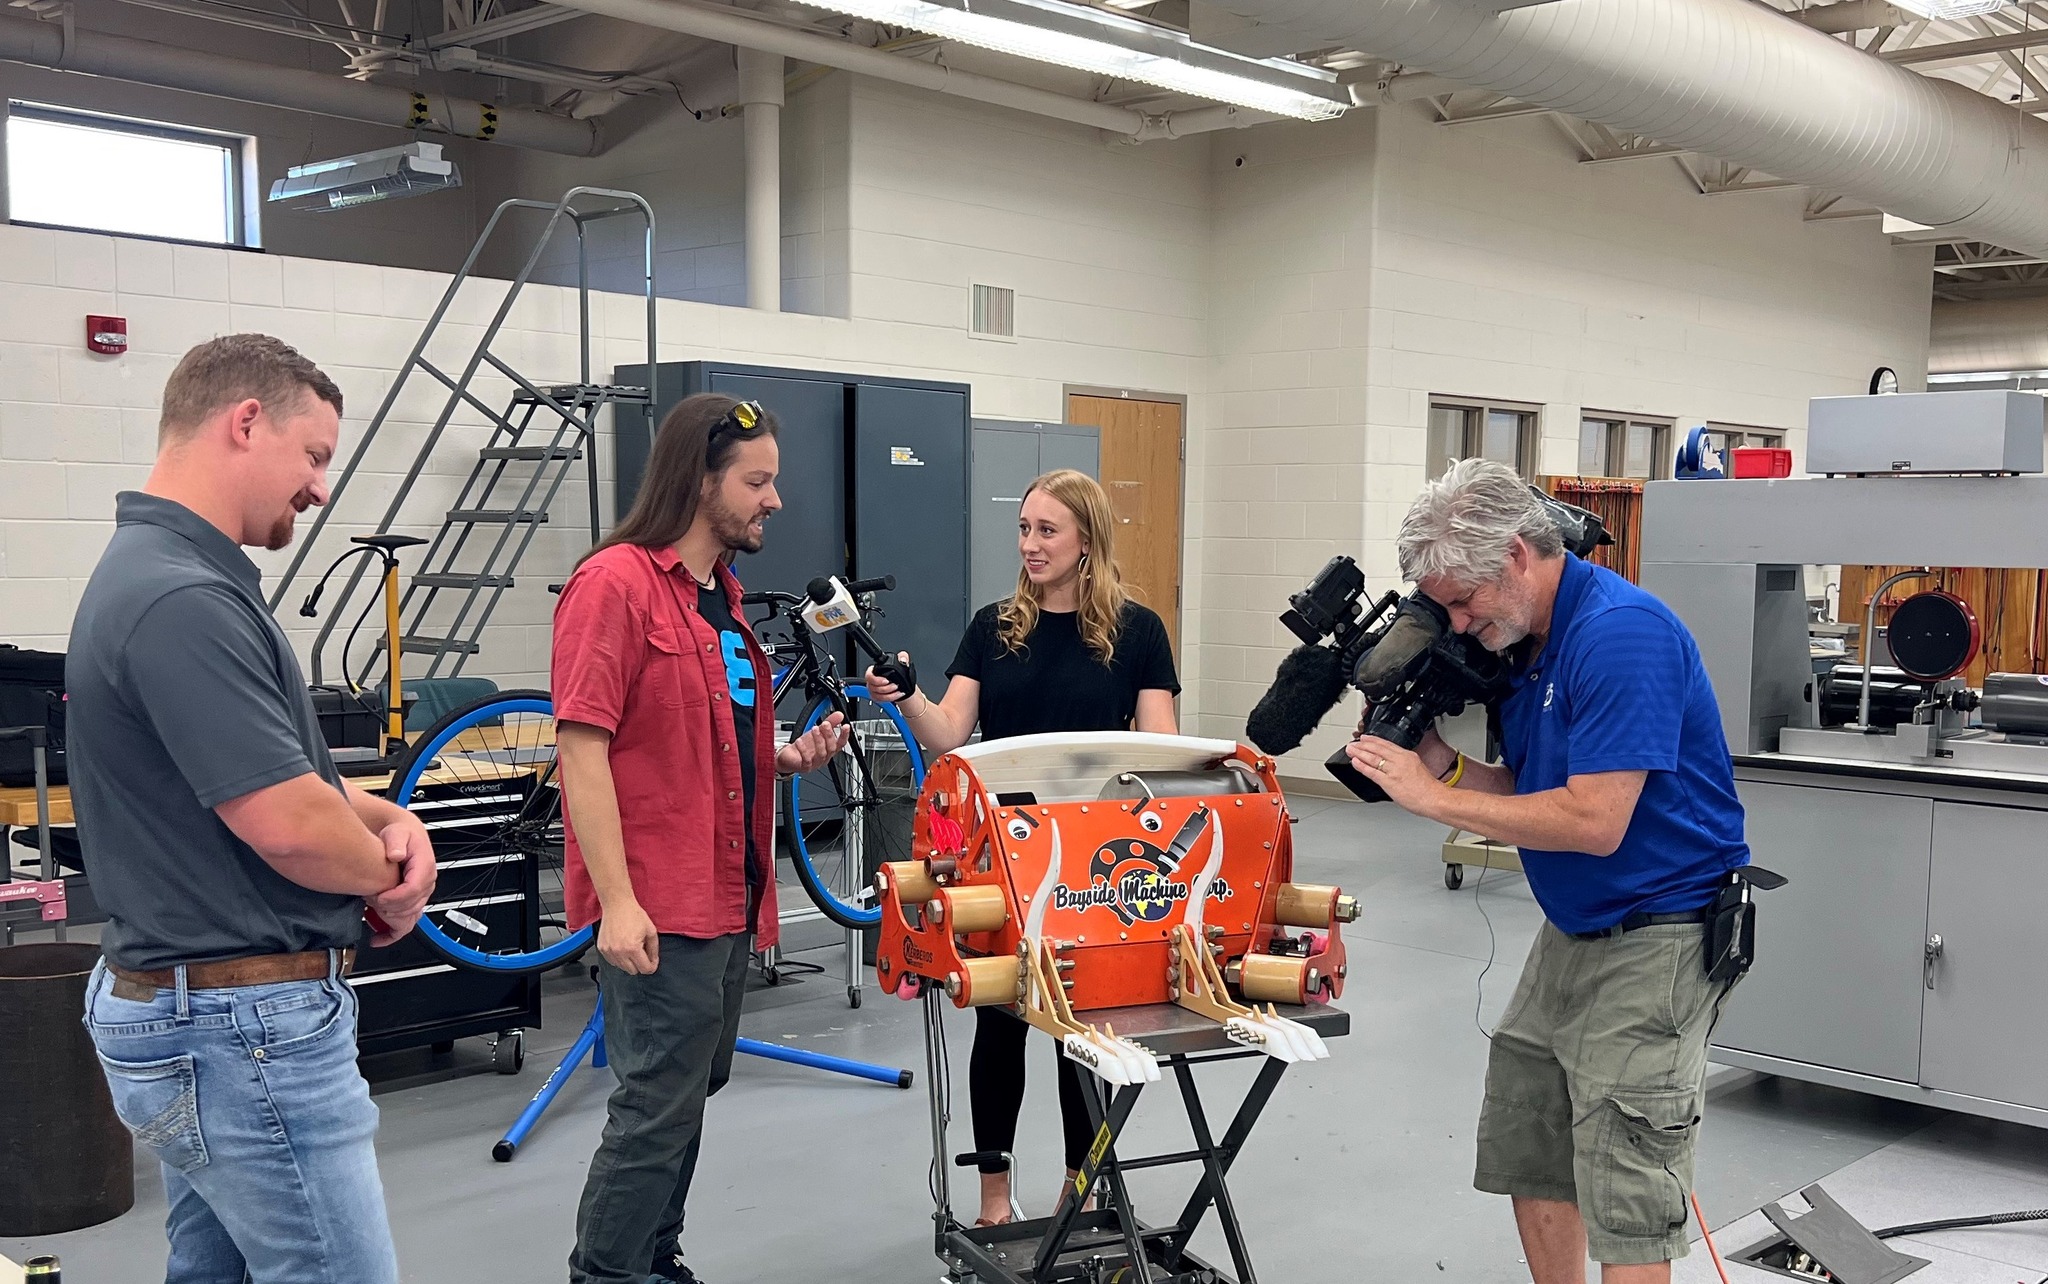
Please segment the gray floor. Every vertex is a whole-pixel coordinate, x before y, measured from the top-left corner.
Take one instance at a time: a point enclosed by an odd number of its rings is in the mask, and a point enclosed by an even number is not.
[[[1353,964],[1344,1002],[1355,1023],[1329,1060],[1291,1070],[1233,1174],[1233,1191],[1264,1280],[1526,1281],[1506,1202],[1469,1189],[1473,1132],[1487,1046],[1474,1024],[1498,1019],[1539,916],[1519,877],[1493,874],[1455,894],[1443,888],[1435,853],[1442,831],[1391,809],[1297,797],[1298,877],[1339,882],[1359,897],[1365,914],[1347,933]],[[752,1037],[918,1070],[913,1092],[749,1058],[712,1107],[687,1242],[692,1266],[711,1284],[809,1280],[932,1281],[941,1273],[930,1247],[929,1140],[917,1009],[869,990],[861,1010],[845,1005],[837,948],[805,954],[829,970],[755,994],[743,1032]],[[381,1160],[406,1280],[429,1284],[536,1284],[562,1280],[579,1186],[602,1123],[609,1076],[582,1070],[512,1164],[492,1163],[489,1149],[576,1033],[592,1002],[586,984],[551,981],[545,1030],[534,1032],[523,1076],[497,1077],[474,1040],[447,1057],[400,1053],[367,1063],[383,1113]],[[1760,1237],[1759,1206],[1817,1180],[1868,1225],[2048,1205],[2048,1139],[2031,1130],[1741,1072],[1715,1071],[1700,1163],[1698,1191],[1724,1253]],[[59,1252],[72,1282],[126,1284],[158,1277],[163,1258],[161,1189],[148,1175],[133,1212],[103,1227],[29,1243],[0,1240],[0,1255]],[[1950,1233],[1900,1247],[1937,1262],[1916,1280],[2034,1284],[2048,1272],[2048,1223],[2005,1230]],[[1036,1040],[1020,1164],[1027,1211],[1046,1211],[1061,1171],[1049,1041]],[[1189,1144],[1179,1104],[1165,1091],[1138,1110],[1128,1154]],[[1177,1206],[1186,1178],[1158,1170],[1133,1176],[1139,1209],[1163,1221]],[[968,1148],[964,1075],[970,1018],[948,1013],[956,1073],[954,1150]],[[1208,1073],[1212,1114],[1250,1078],[1235,1064]],[[1676,1272],[1681,1281],[1716,1279],[1702,1251]],[[1480,997],[1475,988],[1491,939],[1497,956]],[[1731,1265],[1731,1281],[1781,1278]],[[1221,1240],[1209,1233],[1197,1249],[1221,1260]]]

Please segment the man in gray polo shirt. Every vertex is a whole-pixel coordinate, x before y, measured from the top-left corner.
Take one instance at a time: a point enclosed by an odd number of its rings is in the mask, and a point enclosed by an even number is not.
[[[143,492],[119,495],[116,532],[81,599],[67,658],[69,772],[87,869],[109,919],[102,936],[104,959],[87,993],[86,1024],[100,1054],[118,1114],[161,1162],[169,1207],[167,1284],[396,1284],[397,1270],[373,1145],[377,1113],[355,1064],[355,998],[344,978],[375,910],[380,944],[410,931],[435,883],[427,831],[410,813],[341,781],[323,741],[298,663],[261,597],[259,571],[238,546],[285,547],[298,512],[324,502],[343,398],[331,380],[296,351],[267,335],[218,337],[187,352],[165,385],[157,462]]]

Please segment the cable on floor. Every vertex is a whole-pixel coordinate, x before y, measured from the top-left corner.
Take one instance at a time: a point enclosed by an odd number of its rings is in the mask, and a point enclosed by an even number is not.
[[[2048,1209],[2040,1209],[1899,1225],[1874,1231],[1875,1238],[1884,1239],[1947,1230],[1975,1228],[2023,1222],[2048,1220]]]
[[[1489,938],[1488,954],[1484,965],[1475,982],[1475,1005],[1473,1015],[1473,1023],[1480,1034],[1490,1042],[1494,1036],[1484,1026],[1481,1020],[1485,980],[1495,963],[1497,952],[1497,937],[1490,916],[1485,909],[1481,895],[1486,877],[1491,868],[1490,861],[1481,865],[1479,874],[1474,884],[1474,902],[1486,924]]]
[[[1689,1193],[1693,1209],[1711,1258],[1722,1284],[1729,1284],[1729,1279],[1721,1256],[1715,1244],[1695,1190]]]

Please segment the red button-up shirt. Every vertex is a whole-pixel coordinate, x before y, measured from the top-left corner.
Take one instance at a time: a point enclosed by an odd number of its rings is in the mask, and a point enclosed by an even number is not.
[[[551,678],[556,717],[610,731],[609,761],[617,793],[628,873],[635,896],[659,932],[707,939],[752,929],[759,948],[775,944],[778,936],[772,837],[775,719],[765,695],[755,715],[755,743],[737,747],[718,632],[697,610],[698,585],[672,549],[616,544],[589,557],[567,581],[555,610]],[[568,801],[566,883],[570,926],[579,929],[601,918],[601,909],[575,837],[573,796]],[[745,867],[750,826],[762,893],[750,925]],[[751,816],[744,814],[739,751],[755,754],[756,795]],[[771,690],[766,657],[750,630],[744,630],[759,693]],[[716,571],[735,619],[743,621],[738,580],[723,564]]]

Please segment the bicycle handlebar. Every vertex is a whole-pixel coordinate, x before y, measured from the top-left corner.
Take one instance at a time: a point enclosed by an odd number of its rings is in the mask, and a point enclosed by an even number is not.
[[[744,593],[741,600],[743,606],[772,605],[779,607],[801,607],[809,603],[810,599],[806,595],[786,593],[770,590]],[[859,594],[894,590],[896,583],[894,575],[876,577],[844,581],[846,587],[850,593]]]

